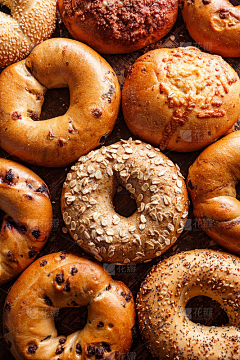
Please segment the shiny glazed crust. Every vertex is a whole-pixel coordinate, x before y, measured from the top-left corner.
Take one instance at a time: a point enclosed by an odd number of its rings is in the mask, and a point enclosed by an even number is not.
[[[234,6],[227,0],[196,0],[192,1],[186,0],[180,0],[180,7],[182,10],[183,19],[190,34],[193,39],[209,52],[215,53],[225,57],[240,57],[240,6]]]
[[[47,255],[37,260],[24,272],[13,286],[6,299],[4,310],[4,329],[5,339],[14,357],[19,360],[29,359],[40,360],[59,359],[63,360],[96,359],[124,359],[132,343],[132,332],[135,322],[135,311],[133,298],[129,289],[121,282],[112,280],[111,276],[99,265],[79,256],[67,253],[63,252]],[[88,317],[86,327],[67,336],[60,336],[57,332],[54,321],[54,315],[61,309],[67,307],[80,307],[88,305]]]
[[[0,146],[11,154],[23,161],[40,166],[57,167],[69,165],[92,149],[100,145],[101,137],[111,132],[117,119],[120,103],[120,88],[117,78],[110,65],[93,50],[86,45],[70,39],[54,38],[39,44],[32,52],[27,59],[12,65],[4,70],[0,77]],[[65,115],[38,122],[40,116],[45,92],[49,89],[58,87],[69,87],[70,93],[70,106]]]
[[[56,18],[56,0],[0,0],[0,5],[6,5],[11,11],[11,16],[0,11],[0,68],[5,67],[27,56],[32,49],[40,42],[50,38],[55,28]]]
[[[173,26],[176,20],[178,12],[178,0],[146,0],[143,2],[140,0],[129,1],[113,0],[95,0],[91,1],[73,0],[58,0],[58,4],[61,16],[65,25],[73,37],[77,40],[82,41],[101,53],[109,54],[126,53],[140,49],[149,44],[157,41],[167,34]]]
[[[0,209],[5,212],[1,226],[0,233],[0,240],[1,244],[0,253],[0,284],[7,282],[16,276],[32,262],[45,243],[51,231],[52,219],[52,209],[47,186],[35,173],[23,166],[12,161],[4,159],[0,159]]]
[[[237,120],[240,114],[240,81],[236,72],[221,57],[204,53],[193,47],[166,49],[159,49],[148,52],[142,56],[127,70],[122,95],[122,103],[124,119],[131,132],[136,136],[160,148],[186,152],[195,151],[208,145],[227,132]]]
[[[240,258],[226,253],[206,249],[202,250],[194,250],[177,254],[155,265],[142,284],[137,299],[137,310],[141,335],[155,359],[188,360],[228,360],[237,359],[240,343],[240,311],[239,307],[240,289]],[[192,322],[186,311],[186,306],[189,300],[196,296],[207,296],[219,302],[228,315],[229,323],[221,327],[206,326]]]
[[[134,141],[130,140],[124,140],[106,147],[93,151],[86,156],[80,158],[78,162],[72,168],[63,186],[61,205],[64,221],[73,239],[86,251],[94,255],[97,260],[113,263],[137,263],[146,262],[166,251],[177,239],[183,230],[188,214],[188,197],[184,180],[177,166],[157,149],[138,140]],[[113,199],[118,184],[122,185],[136,201],[137,209],[130,217],[121,216],[114,210]]]
[[[193,204],[193,211],[196,218],[205,232],[222,246],[230,251],[240,254],[240,204],[236,197],[236,186],[240,179],[240,131],[228,135],[210,146],[201,153],[190,168],[187,182],[188,188]]]

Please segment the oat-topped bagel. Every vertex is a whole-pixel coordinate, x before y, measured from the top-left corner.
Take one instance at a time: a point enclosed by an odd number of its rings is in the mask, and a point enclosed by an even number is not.
[[[46,360],[53,359],[57,360],[102,359],[124,359],[132,344],[132,332],[135,322],[135,311],[133,298],[130,290],[121,281],[113,281],[111,277],[100,265],[75,255],[63,252],[47,255],[37,260],[24,272],[13,286],[6,299],[4,309],[4,331],[5,339],[14,357],[19,360],[31,359],[38,360]],[[58,335],[54,320],[55,314],[61,309],[67,307],[80,307],[88,305],[88,319],[84,328],[67,336]]]
[[[65,25],[73,37],[77,40],[82,41],[101,53],[109,54],[126,53],[140,49],[149,44],[157,41],[167,34],[173,26],[177,18],[178,10],[178,0],[114,0],[93,0],[89,1],[75,0],[58,0],[58,4],[61,16]]]
[[[184,180],[178,168],[164,155],[158,149],[154,149],[151,145],[129,139],[128,141],[124,140],[106,147],[93,151],[86,156],[80,158],[68,175],[63,187],[61,204],[64,221],[73,239],[86,251],[94,255],[97,260],[115,263],[137,263],[148,261],[164,252],[176,241],[183,229],[188,213],[188,198]],[[130,217],[123,217],[115,212],[113,204],[113,197],[118,184],[126,188],[136,201],[137,209]]]
[[[86,45],[70,39],[56,38],[45,41],[38,45],[25,60],[12,65],[4,70],[0,76],[0,146],[11,154],[23,161],[40,166],[55,167],[68,165],[77,160],[79,156],[83,155],[100,144],[101,137],[111,132],[117,119],[120,103],[120,90],[117,78],[110,65],[99,55]],[[70,106],[65,115],[38,122],[40,116],[45,92],[49,89],[57,87],[69,87],[70,93]]]
[[[7,282],[17,275],[32,262],[45,243],[51,231],[52,219],[52,208],[47,187],[45,183],[34,173],[25,167],[12,161],[4,159],[0,159],[0,208],[5,214],[1,225],[0,234],[0,284]]]
[[[188,188],[193,204],[193,211],[196,218],[205,232],[222,246],[230,251],[240,254],[240,204],[236,197],[236,186],[240,179],[240,131],[236,131],[213,144],[203,151],[195,161],[189,170],[189,174],[187,180]]]
[[[188,48],[164,49],[164,48],[151,51],[140,57],[127,71],[122,94],[123,115],[127,125],[134,135],[161,148],[185,152],[198,150],[208,145],[227,132],[238,119],[240,112],[240,81],[238,76],[231,66],[220,57],[204,53],[193,47]]]
[[[140,330],[145,343],[155,359],[188,360],[235,360],[239,359],[240,337],[240,310],[239,306],[240,290],[240,258],[226,253],[205,249],[179,253],[153,267],[143,283],[137,298],[137,308]],[[229,323],[221,327],[211,326],[206,326],[192,322],[188,317],[186,311],[186,306],[189,300],[196,296],[207,296],[219,302],[228,315]]]
[[[3,5],[7,6],[11,11],[11,15],[9,15],[0,11],[0,68],[7,66],[27,56],[34,46],[44,40],[49,39],[55,29],[56,15],[56,0],[0,0],[0,6]]]
[[[240,6],[234,6],[229,0],[196,0],[192,1],[186,0],[180,0],[180,7],[182,11],[183,18],[187,28],[192,38],[208,51],[226,57],[240,57]]]

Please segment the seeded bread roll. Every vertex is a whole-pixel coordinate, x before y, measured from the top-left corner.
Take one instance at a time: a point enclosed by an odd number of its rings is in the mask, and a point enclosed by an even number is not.
[[[5,214],[1,225],[0,234],[0,240],[1,244],[0,251],[0,285],[14,278],[32,262],[45,243],[51,231],[52,219],[52,209],[47,186],[35,173],[23,166],[15,162],[5,159],[0,159],[0,208]]]
[[[137,310],[140,330],[143,340],[155,359],[187,360],[191,359],[208,360],[238,359],[238,350],[240,346],[240,311],[239,307],[240,289],[240,258],[226,253],[205,249],[179,253],[153,267],[151,271],[142,284],[137,299]],[[218,301],[227,314],[229,323],[220,327],[206,326],[192,322],[186,311],[187,302],[195,296],[206,296]]]
[[[135,322],[135,311],[133,298],[130,290],[121,281],[113,281],[111,277],[100,265],[75,255],[63,252],[47,255],[37,260],[24,272],[13,286],[6,299],[4,307],[4,331],[5,339],[14,357],[19,360],[31,359],[38,360],[60,359],[67,360],[89,359],[94,360],[107,359],[124,359],[131,346],[132,340],[132,333]],[[67,336],[59,335],[55,326],[54,317],[59,310],[66,307],[80,307],[88,305],[88,318],[84,328]]]
[[[122,104],[124,118],[129,129],[136,136],[160,148],[186,152],[195,151],[205,147],[227,132],[238,119],[240,112],[240,81],[236,72],[221,57],[204,53],[193,47],[185,48],[167,49],[163,48],[151,51],[142,56],[127,70],[122,95]]]
[[[34,47],[35,46],[42,41],[50,38],[55,28],[56,18],[56,0],[0,0],[0,5],[6,5],[11,11],[11,16],[0,11],[0,68],[5,67],[27,56]]]
[[[131,1],[127,0],[100,0],[84,1],[58,0],[58,4],[61,16],[65,25],[74,39],[82,41],[101,53],[109,54],[126,53],[140,49],[149,44],[157,41],[167,34],[173,26],[176,20],[178,12],[178,0],[145,0],[144,2],[140,0],[135,0]]]
[[[166,251],[177,239],[183,230],[188,214],[188,198],[185,183],[179,169],[164,155],[157,149],[138,140],[134,141],[130,140],[122,140],[122,141],[89,153],[88,155],[80,158],[68,175],[63,187],[61,203],[63,218],[71,236],[84,250],[91,254],[98,260],[113,263],[137,263],[146,262]],[[137,210],[129,217],[120,216],[114,209],[113,199],[118,183],[127,189],[136,202]]]

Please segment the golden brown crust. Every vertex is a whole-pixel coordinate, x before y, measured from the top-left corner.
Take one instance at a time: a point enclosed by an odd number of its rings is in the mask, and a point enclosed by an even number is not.
[[[237,120],[240,114],[240,104],[239,100],[240,90],[240,81],[236,72],[221,57],[204,53],[193,47],[187,48],[159,49],[148,52],[142,56],[128,69],[123,87],[122,100],[123,113],[127,126],[134,135],[160,148],[186,152],[198,150],[208,145],[227,132]]]
[[[0,284],[7,282],[16,276],[32,262],[45,243],[51,231],[52,219],[52,209],[47,186],[35,173],[23,166],[12,161],[4,159],[0,159],[0,209],[5,212],[0,231],[1,248],[0,255]]]
[[[240,130],[230,134],[213,144],[203,151],[190,168],[187,182],[188,188],[193,204],[193,210],[196,218],[205,232],[222,246],[227,249],[236,253],[240,253],[240,204],[236,197],[236,186],[240,178]]]
[[[180,0],[180,7],[182,10],[183,19],[190,34],[193,39],[209,52],[215,53],[225,57],[240,57],[240,6],[233,6],[229,0],[196,0],[192,1],[188,0]]]
[[[0,68],[5,67],[27,56],[34,46],[50,37],[55,29],[56,17],[56,0],[20,0],[1,0],[0,4],[8,7],[11,11],[11,16],[0,11]]]
[[[32,52],[27,59],[12,65],[4,70],[0,77],[0,134],[0,146],[11,154],[25,162],[41,166],[56,167],[69,165],[92,149],[100,145],[101,136],[111,133],[117,117],[120,105],[120,88],[117,78],[110,65],[93,50],[86,45],[73,40],[58,38],[54,38],[39,44]],[[66,87],[69,86],[70,94],[70,105],[68,111],[62,116],[42,121],[34,121],[39,119],[46,90],[57,87]]]
[[[115,144],[93,151],[86,156],[79,159],[78,163],[73,166],[63,186],[61,204],[64,221],[73,239],[86,251],[94,255],[97,260],[115,263],[135,263],[146,262],[166,251],[177,239],[183,230],[188,213],[188,198],[184,180],[178,168],[164,155],[157,149],[138,140],[130,141],[123,140]],[[137,210],[129,217],[122,216],[115,212],[113,204],[113,197],[118,183],[128,190],[136,202]]]
[[[58,358],[63,360],[94,359],[116,358],[121,359],[125,357],[130,348],[132,341],[132,331],[135,321],[135,311],[133,298],[129,289],[121,282],[112,280],[111,276],[99,265],[79,256],[68,253],[64,252],[47,255],[37,260],[24,272],[13,286],[6,299],[4,310],[4,329],[5,339],[8,344],[13,355],[17,359],[22,360],[26,359],[45,360]],[[67,336],[58,336],[54,322],[54,316],[59,309],[66,307],[79,307],[88,305],[88,318],[85,328]]]
[[[108,54],[132,52],[158,40],[168,33],[176,21],[178,10],[178,0],[145,0],[144,2],[140,0],[113,0],[95,0],[91,1],[75,0],[58,0],[58,4],[61,16],[66,27],[74,38],[84,42],[99,52]]]
[[[137,309],[140,331],[144,342],[156,359],[189,360],[228,360],[237,359],[237,355],[240,344],[240,311],[239,307],[240,287],[239,277],[240,273],[240,258],[226,253],[206,249],[202,250],[194,250],[177,254],[155,265],[142,284],[137,299]],[[207,296],[219,302],[228,315],[229,323],[223,327],[206,326],[192,322],[186,311],[186,306],[189,300],[196,296]]]

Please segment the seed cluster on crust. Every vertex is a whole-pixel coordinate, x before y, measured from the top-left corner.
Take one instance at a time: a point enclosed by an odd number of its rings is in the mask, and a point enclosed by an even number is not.
[[[6,5],[11,11],[11,16],[0,11],[0,68],[7,66],[23,58],[28,55],[35,45],[51,36],[55,28],[56,16],[56,0],[34,0],[36,1],[25,0],[20,2],[15,0],[1,0],[0,5]]]
[[[129,139],[128,141],[124,140],[106,147],[93,151],[83,157],[72,167],[63,186],[62,199],[62,212],[64,221],[73,239],[86,251],[94,255],[97,260],[118,263],[133,263],[146,262],[166,251],[177,239],[183,230],[188,214],[188,199],[184,180],[177,166],[157,149],[148,144]],[[113,206],[113,197],[118,184],[122,185],[136,201],[137,211],[127,218],[116,213]]]
[[[239,305],[240,293],[240,258],[226,253],[205,249],[179,253],[153,267],[151,271],[142,284],[137,299],[137,308],[140,330],[145,343],[155,358],[161,359],[186,360],[190,359],[197,360],[230,360],[238,358],[240,347],[240,334],[239,330],[240,320],[240,309]],[[193,296],[207,296],[217,300],[228,315],[229,322],[226,326],[218,327],[205,326],[198,323],[193,323],[189,318],[185,308],[188,302]]]

